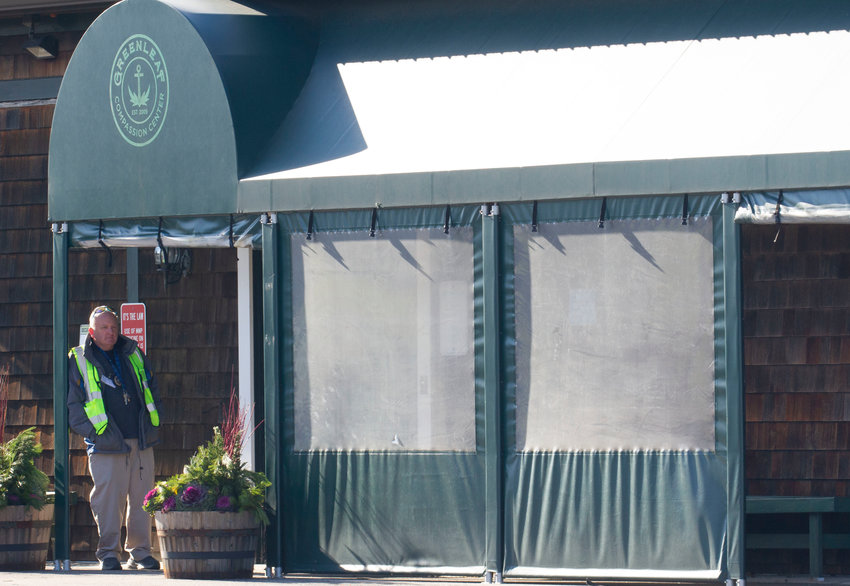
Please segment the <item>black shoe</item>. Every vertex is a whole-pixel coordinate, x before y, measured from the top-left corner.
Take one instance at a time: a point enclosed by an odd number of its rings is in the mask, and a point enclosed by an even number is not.
[[[160,564],[158,560],[151,556],[148,556],[138,561],[131,557],[127,564],[127,568],[130,569],[160,570]]]
[[[117,571],[122,570],[121,562],[117,558],[113,557],[108,557],[101,561],[101,571]]]

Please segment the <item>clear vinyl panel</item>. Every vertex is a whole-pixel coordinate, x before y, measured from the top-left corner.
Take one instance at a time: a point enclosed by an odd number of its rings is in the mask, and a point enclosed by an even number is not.
[[[594,221],[541,224],[535,233],[526,225],[515,225],[516,357],[516,448],[518,452],[553,451],[715,451],[715,371],[712,218],[694,217],[684,226],[679,218],[608,220],[602,230]]]
[[[384,230],[375,238],[364,232],[320,232],[308,240],[301,233],[291,236],[294,382],[294,450],[299,451],[475,451],[475,386],[473,330],[473,230],[470,226],[453,228],[449,235],[438,229],[412,229]]]

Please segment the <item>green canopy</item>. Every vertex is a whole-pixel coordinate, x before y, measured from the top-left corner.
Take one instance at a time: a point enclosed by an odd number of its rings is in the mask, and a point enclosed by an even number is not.
[[[840,66],[850,58],[850,17],[837,0],[755,2],[536,2],[436,0],[410,4],[376,1],[258,4],[221,0],[124,0],[103,13],[81,39],[61,85],[50,139],[48,215],[55,227],[56,426],[63,430],[68,246],[262,246],[266,471],[273,482],[266,562],[273,571],[488,574],[492,576],[711,580],[744,577],[743,443],[738,222],[843,216],[850,177],[850,120],[833,100],[850,89]],[[68,556],[67,447],[56,433],[57,557]]]

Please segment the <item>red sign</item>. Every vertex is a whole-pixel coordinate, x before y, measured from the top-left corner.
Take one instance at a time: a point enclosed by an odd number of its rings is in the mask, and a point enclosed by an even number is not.
[[[121,305],[120,312],[121,320],[121,333],[126,336],[136,341],[143,353],[146,353],[146,320],[145,305],[142,303],[126,303]]]

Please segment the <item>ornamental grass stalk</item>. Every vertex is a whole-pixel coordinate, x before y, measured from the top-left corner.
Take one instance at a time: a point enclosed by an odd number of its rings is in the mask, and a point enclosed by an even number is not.
[[[8,394],[9,366],[4,364],[0,369],[0,444],[5,442],[6,423],[8,408]]]
[[[240,459],[244,441],[254,433],[261,423],[247,431],[249,422],[253,421],[254,412],[252,404],[251,408],[240,408],[239,396],[233,383],[234,374],[231,370],[231,381],[229,401],[227,407],[223,409],[221,430],[224,442],[224,449],[232,459]]]

